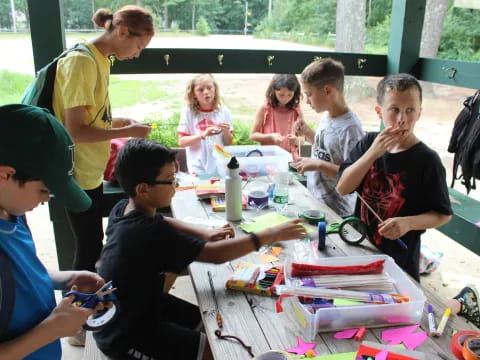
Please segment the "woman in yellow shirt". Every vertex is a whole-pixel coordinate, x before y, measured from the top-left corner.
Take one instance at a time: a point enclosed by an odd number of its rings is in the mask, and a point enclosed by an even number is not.
[[[141,7],[128,5],[123,7],[112,14],[108,9],[98,9],[91,20],[98,26],[105,29],[102,35],[85,44],[92,54],[82,51],[73,51],[58,61],[53,96],[53,107],[55,115],[64,125],[75,142],[75,155],[74,176],[76,180],[92,199],[92,207],[85,212],[75,213],[67,210],[68,217],[76,242],[75,258],[72,269],[95,271],[95,264],[101,252],[103,236],[101,200],[103,193],[103,176],[110,153],[110,139],[122,137],[146,137],[150,131],[150,126],[131,119],[112,117],[108,89],[112,54],[118,60],[126,60],[138,57],[143,49],[147,46],[154,34],[152,15]]]

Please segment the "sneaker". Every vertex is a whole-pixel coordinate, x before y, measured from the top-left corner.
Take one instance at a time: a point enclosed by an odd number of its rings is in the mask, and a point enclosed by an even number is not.
[[[480,328],[480,319],[479,296],[477,290],[472,286],[466,286],[453,298],[461,302],[461,308],[458,314],[464,317],[476,326]]]
[[[83,329],[73,336],[69,337],[68,337],[67,341],[70,345],[75,346],[85,346],[86,335],[86,331]]]

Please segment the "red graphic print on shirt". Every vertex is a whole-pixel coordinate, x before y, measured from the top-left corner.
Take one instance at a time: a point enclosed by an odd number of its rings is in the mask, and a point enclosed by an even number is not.
[[[204,118],[196,124],[196,127],[202,131],[206,130],[208,127],[213,126],[217,126],[217,123],[216,123],[209,119],[205,117],[206,118]]]
[[[364,184],[361,195],[370,206],[378,215],[383,221],[397,215],[406,201],[402,194],[405,187],[401,181],[401,176],[399,173],[391,174],[386,174],[372,166],[365,178]],[[372,212],[371,212],[362,201],[360,210],[361,220],[367,224],[371,229],[377,227],[380,222]],[[378,245],[382,244],[382,237],[376,230],[373,236],[374,243]]]

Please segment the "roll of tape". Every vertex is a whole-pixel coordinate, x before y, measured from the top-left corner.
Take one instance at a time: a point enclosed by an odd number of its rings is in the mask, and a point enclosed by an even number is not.
[[[467,338],[464,343],[462,350],[462,354],[464,359],[467,360],[479,360],[480,358],[480,335],[476,335],[478,336],[472,336]]]
[[[292,358],[289,353],[283,351],[273,350],[261,354],[255,357],[254,360],[292,360]]]
[[[319,223],[318,221],[318,250],[324,250],[326,246],[326,224],[324,221],[320,221]]]
[[[325,214],[322,212],[318,210],[306,210],[299,216],[305,219],[308,223],[312,225],[316,225],[321,221],[325,221]]]
[[[467,339],[467,338],[471,337],[480,336],[480,333],[472,331],[468,331],[464,330],[465,331],[460,331],[454,334],[451,340],[451,351],[455,357],[459,360],[464,360],[463,354],[462,353],[464,344]]]
[[[83,327],[86,330],[95,332],[101,329],[117,317],[119,303],[116,299],[112,301],[112,306],[103,310],[102,312],[91,315],[87,320]]]

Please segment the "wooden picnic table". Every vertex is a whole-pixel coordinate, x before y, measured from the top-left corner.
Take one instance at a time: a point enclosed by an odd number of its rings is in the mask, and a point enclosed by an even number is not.
[[[211,273],[219,310],[223,318],[223,334],[235,335],[251,346],[255,355],[271,350],[281,350],[297,346],[297,334],[283,324],[275,310],[276,298],[251,294],[245,292],[226,289],[225,284],[239,260],[259,263],[258,255],[253,252],[241,258],[219,265],[196,262],[192,263],[189,270],[207,334],[215,359],[228,360],[250,359],[248,353],[238,342],[218,339],[214,333],[217,328],[215,304],[208,277],[208,270]],[[213,212],[209,203],[197,199],[194,190],[178,191],[172,202],[173,215],[180,220],[189,217],[206,219],[205,223],[213,219],[217,220],[226,218],[223,212]],[[449,350],[452,330],[478,330],[461,317],[452,315],[442,336],[438,338],[430,337],[416,349],[424,353],[427,359],[451,359],[455,359]],[[318,209],[325,213],[327,223],[337,222],[342,219],[325,205],[314,199],[307,189],[295,180],[289,187],[289,203],[285,215],[295,215],[299,210]],[[319,252],[319,257],[356,256],[378,254],[375,248],[366,240],[359,246],[348,245],[336,234],[327,235],[326,250]],[[319,355],[352,352],[358,350],[359,342],[352,339],[335,340],[332,333],[318,333],[315,340],[317,344],[315,350]],[[436,311],[437,323],[445,308],[444,300],[427,287],[419,285],[427,299],[425,304],[432,304]],[[381,333],[386,328],[373,328],[368,330],[362,339],[382,344]],[[285,260],[289,252],[294,251],[294,241],[283,242],[285,248],[280,257],[280,261]],[[260,214],[253,210],[247,210],[242,212],[245,221]],[[428,321],[425,307],[420,328],[428,332]],[[232,223],[235,227],[237,234],[243,233],[236,224]],[[261,210],[261,214],[273,210]]]

